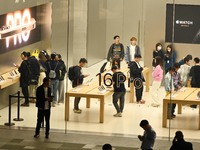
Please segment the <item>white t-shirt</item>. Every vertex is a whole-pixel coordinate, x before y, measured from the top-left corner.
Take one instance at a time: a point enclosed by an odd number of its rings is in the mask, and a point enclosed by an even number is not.
[[[45,87],[44,86],[45,98],[48,98],[48,89],[49,88]],[[45,105],[44,109],[46,110],[49,109],[49,101],[45,101]]]
[[[130,45],[130,57],[132,62],[134,59],[135,52],[136,46],[137,45],[132,46],[134,45]]]

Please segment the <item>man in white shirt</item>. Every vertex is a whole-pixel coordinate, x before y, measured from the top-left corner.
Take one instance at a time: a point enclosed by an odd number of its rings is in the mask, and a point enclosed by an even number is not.
[[[45,138],[48,138],[49,136],[50,124],[50,120],[51,104],[53,96],[52,98],[51,93],[51,88],[49,87],[50,83],[50,79],[46,77],[43,80],[43,84],[37,88],[36,95],[36,106],[38,109],[37,119],[37,123],[35,131],[35,133],[34,137],[37,138],[39,137],[40,132],[41,124],[44,118],[45,118],[46,126],[46,134]]]
[[[133,37],[130,39],[131,43],[128,47],[127,45],[127,47],[125,55],[125,59],[128,65],[129,63],[130,65],[130,62],[134,60],[134,56],[137,55],[141,55],[140,47],[136,44],[137,42],[137,38]]]

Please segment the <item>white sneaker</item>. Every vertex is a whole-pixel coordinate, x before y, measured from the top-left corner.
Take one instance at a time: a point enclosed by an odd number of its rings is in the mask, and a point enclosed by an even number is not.
[[[82,113],[82,110],[81,109],[73,109],[74,113],[80,113],[78,114]]]
[[[153,107],[159,107],[161,105],[153,103],[150,105]]]
[[[122,117],[122,113],[120,112],[121,113],[117,113],[112,116],[116,117]]]

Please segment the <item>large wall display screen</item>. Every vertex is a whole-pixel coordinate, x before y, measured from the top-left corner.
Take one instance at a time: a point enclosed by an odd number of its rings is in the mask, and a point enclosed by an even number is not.
[[[174,42],[177,43],[190,43],[199,44],[200,42],[200,6],[196,5],[187,5],[175,4],[175,8],[173,4],[167,4],[166,14],[166,28],[165,41],[168,42],[172,42],[173,28],[173,21],[174,19]],[[173,19],[173,14],[174,14],[174,18]]]
[[[0,15],[0,52],[1,54],[7,52],[11,50],[17,49],[27,45],[32,44],[36,42],[40,41],[41,37],[41,27],[38,22],[37,9],[41,6],[36,6],[38,7],[26,8],[26,9],[13,12],[2,15]]]

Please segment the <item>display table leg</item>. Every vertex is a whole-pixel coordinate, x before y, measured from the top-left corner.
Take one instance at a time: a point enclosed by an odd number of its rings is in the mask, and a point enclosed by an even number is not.
[[[86,99],[86,108],[90,108],[90,98],[88,96]]]
[[[100,118],[99,122],[102,123],[104,122],[104,97],[102,98],[100,98]]]
[[[178,104],[178,114],[182,114],[182,104]]]
[[[134,83],[132,81],[130,84],[130,101],[128,102],[133,103],[134,103],[134,98],[135,100],[134,93]]]
[[[168,104],[166,100],[164,98],[163,100],[163,114],[162,123],[162,127],[166,128],[167,126],[167,110]]]
[[[64,96],[66,96],[65,101],[65,121],[69,121],[70,105],[70,99],[69,94],[65,93],[67,94]]]
[[[148,72],[150,71],[146,72],[146,92],[149,92],[150,86],[150,72]]]
[[[198,128],[200,131],[200,104],[199,107],[199,123]]]

